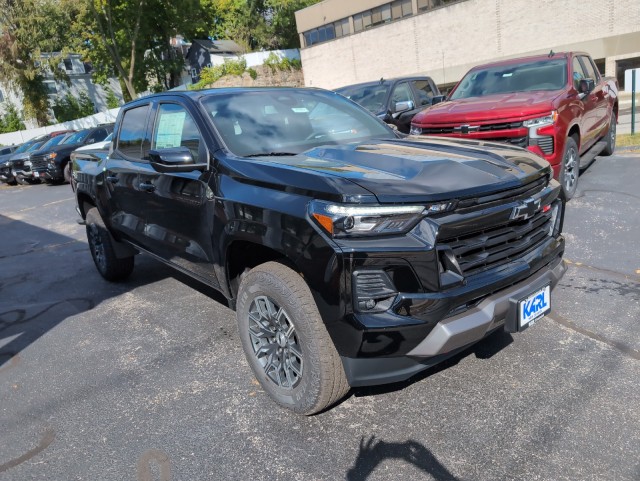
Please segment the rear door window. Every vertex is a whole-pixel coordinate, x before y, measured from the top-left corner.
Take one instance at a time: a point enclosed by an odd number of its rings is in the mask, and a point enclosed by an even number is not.
[[[130,109],[125,112],[122,120],[118,137],[117,149],[125,156],[140,159],[142,156],[142,146],[145,136],[147,118],[150,106],[148,104]]]

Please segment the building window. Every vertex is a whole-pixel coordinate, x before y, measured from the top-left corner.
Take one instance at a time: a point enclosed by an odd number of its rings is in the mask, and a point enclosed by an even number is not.
[[[304,33],[305,45],[308,47],[317,43],[324,42],[350,34],[349,22],[348,18],[347,18],[322,26],[316,29],[311,30]]]
[[[70,58],[67,58],[63,60],[65,69],[67,71],[71,71],[73,70],[73,66],[72,61]]]

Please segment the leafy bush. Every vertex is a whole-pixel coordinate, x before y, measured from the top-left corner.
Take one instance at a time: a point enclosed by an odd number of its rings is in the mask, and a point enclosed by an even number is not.
[[[204,88],[217,81],[221,78],[227,75],[231,75],[240,76],[247,70],[246,65],[246,60],[242,57],[237,60],[225,60],[223,64],[203,68],[200,74],[200,81],[191,87],[193,89],[199,89]],[[249,73],[251,75],[250,70]]]
[[[81,118],[91,115],[95,113],[95,107],[93,103],[86,92],[82,91],[77,98],[69,92],[62,98],[58,98],[51,107],[58,122],[64,122]]]
[[[248,68],[247,71],[252,79],[255,80],[257,79],[258,75],[257,71],[256,70],[252,68]]]
[[[119,100],[112,90],[108,87],[106,89],[105,87],[106,97],[105,99],[107,107],[110,109],[116,108],[120,106],[120,102]]]
[[[21,130],[25,130],[25,126],[16,108],[13,104],[9,103],[6,108],[4,116],[0,116],[0,133],[6,133],[13,132]]]
[[[275,52],[271,52],[267,58],[262,64],[268,67],[273,74],[277,71],[300,70],[302,66],[300,59],[290,59],[287,57],[282,57],[278,56]]]

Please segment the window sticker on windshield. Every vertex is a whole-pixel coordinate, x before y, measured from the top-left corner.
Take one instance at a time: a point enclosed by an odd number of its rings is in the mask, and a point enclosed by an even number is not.
[[[186,116],[186,112],[180,112],[162,113],[159,120],[156,137],[155,147],[159,149],[177,147],[181,145],[183,129]]]
[[[299,113],[306,113],[310,111],[306,108],[304,107],[300,108],[294,108],[290,109],[294,112]]]

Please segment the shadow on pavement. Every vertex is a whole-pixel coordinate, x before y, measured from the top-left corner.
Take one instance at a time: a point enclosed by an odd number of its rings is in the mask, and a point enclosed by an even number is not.
[[[136,256],[136,267],[132,276],[127,282],[116,284],[110,283],[102,279],[95,268],[86,243],[61,234],[0,215],[0,229],[3,233],[0,245],[0,373],[20,363],[20,353],[67,318],[90,310],[102,302],[143,285],[174,277],[218,302],[226,304],[225,298],[213,290],[179,273],[159,262],[143,256]]]
[[[359,452],[353,466],[346,472],[346,481],[365,481],[376,469],[378,465],[389,459],[395,459],[402,460],[415,466],[425,473],[431,475],[435,481],[458,481],[459,479],[450,473],[427,448],[417,441],[411,440],[399,443],[392,443],[378,440],[373,436],[366,441],[363,436],[360,441]]]
[[[473,354],[479,359],[489,359],[512,343],[513,339],[512,335],[499,328],[491,334],[477,343],[466,348],[449,358],[430,368],[417,374],[405,381],[383,385],[354,388],[352,392],[357,397],[376,395],[392,392],[404,389],[408,386],[421,381],[437,373],[456,365],[463,359],[468,356]]]

